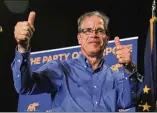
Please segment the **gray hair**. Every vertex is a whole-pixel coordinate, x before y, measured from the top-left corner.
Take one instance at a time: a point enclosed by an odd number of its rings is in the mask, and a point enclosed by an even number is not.
[[[101,18],[103,20],[105,29],[108,30],[109,19],[110,18],[103,13],[104,12],[97,11],[94,11],[90,12],[84,13],[82,16],[81,15],[77,22],[78,26],[78,31],[79,33],[82,29],[82,24],[84,20],[86,17],[97,16]]]

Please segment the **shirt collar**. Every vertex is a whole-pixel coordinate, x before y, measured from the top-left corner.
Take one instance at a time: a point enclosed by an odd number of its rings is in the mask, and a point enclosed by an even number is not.
[[[91,67],[92,68],[86,57],[81,53],[78,58],[78,61],[85,67]],[[101,63],[100,61],[99,65],[97,69],[103,67],[103,65],[105,61],[104,56],[101,60]]]

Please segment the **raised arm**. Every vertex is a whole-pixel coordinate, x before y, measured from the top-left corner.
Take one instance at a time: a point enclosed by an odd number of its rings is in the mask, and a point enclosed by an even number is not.
[[[17,92],[23,94],[36,94],[44,92],[50,92],[53,90],[57,90],[61,87],[63,76],[62,70],[60,67],[58,62],[57,61],[53,61],[46,64],[40,68],[35,72],[32,72],[31,66],[30,63],[30,52],[29,48],[30,40],[33,35],[34,30],[35,32],[34,24],[35,16],[35,12],[30,12],[28,19],[28,21],[26,21],[18,22],[15,27],[14,35],[15,39],[16,40],[18,45],[17,46],[15,54],[15,58],[11,66],[13,74],[14,84],[15,87]]]

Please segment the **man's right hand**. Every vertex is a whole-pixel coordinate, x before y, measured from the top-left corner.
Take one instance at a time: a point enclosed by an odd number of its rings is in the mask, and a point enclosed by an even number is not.
[[[18,22],[15,27],[14,31],[14,35],[16,42],[17,40],[18,46],[18,51],[22,53],[22,52],[26,52],[28,50],[31,37],[32,37],[35,30],[34,26],[35,14],[36,16],[35,12],[30,12],[28,19],[28,21],[26,21]]]

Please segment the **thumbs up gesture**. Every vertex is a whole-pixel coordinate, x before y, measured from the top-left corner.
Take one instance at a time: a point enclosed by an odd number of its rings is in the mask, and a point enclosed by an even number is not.
[[[119,37],[115,37],[114,40],[116,48],[115,53],[118,60],[118,62],[124,66],[125,66],[132,63],[131,53],[130,48],[126,45],[122,45],[121,46]]]
[[[26,52],[28,50],[31,37],[32,37],[35,30],[34,26],[35,16],[36,15],[35,12],[30,12],[28,19],[28,21],[24,21],[20,22],[17,23],[14,29],[14,37],[18,44],[18,51],[21,52]]]

